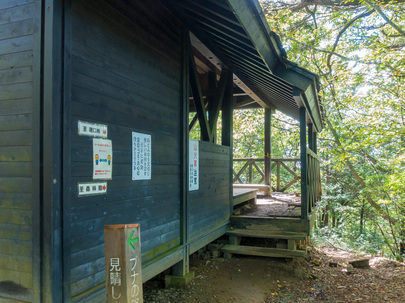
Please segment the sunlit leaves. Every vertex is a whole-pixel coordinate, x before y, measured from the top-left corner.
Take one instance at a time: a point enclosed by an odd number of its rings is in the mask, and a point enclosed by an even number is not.
[[[368,199],[372,199],[396,224],[391,224],[379,216],[373,207],[367,206],[366,210],[370,218],[363,214],[370,223],[367,227],[368,231],[379,232],[393,254],[398,254],[398,241],[404,241],[405,218],[405,161],[404,157],[405,139],[405,37],[382,16],[384,15],[400,29],[405,29],[405,10],[403,5],[394,2],[380,5],[383,14],[364,2],[357,6],[344,7],[323,5],[314,6],[292,11],[275,0],[262,0],[269,26],[281,37],[289,59],[320,75],[321,88],[320,95],[323,105],[325,118],[329,123],[319,137],[321,159],[325,159],[322,167],[327,196],[326,200],[331,207],[331,215],[341,211],[339,219],[345,218],[346,223],[359,224],[359,208]],[[353,170],[364,183],[364,189],[354,176]],[[360,18],[356,18],[366,12],[371,12]],[[338,205],[345,206],[341,210]]]

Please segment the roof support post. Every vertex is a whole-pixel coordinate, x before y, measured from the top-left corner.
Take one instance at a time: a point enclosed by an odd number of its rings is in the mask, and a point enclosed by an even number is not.
[[[233,160],[233,95],[232,91],[233,87],[233,80],[232,73],[228,70],[228,77],[226,77],[225,85],[226,89],[223,97],[223,101],[221,105],[222,109],[222,145],[229,147],[229,208],[229,216],[233,213]]]
[[[182,33],[182,100],[181,104],[182,114],[182,153],[181,172],[182,178],[180,215],[181,217],[180,244],[184,245],[183,250],[183,256],[182,260],[171,267],[171,276],[166,276],[166,280],[169,282],[172,276],[179,277],[184,277],[190,273],[189,262],[190,248],[187,244],[189,240],[188,204],[188,192],[189,172],[188,168],[189,158],[189,128],[192,129],[197,121],[197,114],[194,118],[192,123],[188,124],[189,112],[189,99],[190,77],[190,54],[191,50],[189,36],[189,32],[184,29]]]
[[[314,134],[313,129],[313,123],[309,123],[308,126],[308,146],[313,152],[314,139],[313,141],[314,136],[312,135]]]
[[[233,145],[233,97],[232,92],[233,82],[232,77],[227,77],[226,85],[226,89],[223,100],[222,105],[222,145],[231,147],[231,152]]]
[[[216,121],[214,117],[215,115],[215,102],[217,101],[215,97],[215,94],[213,95],[209,93],[206,94],[202,94],[205,95],[205,99],[206,109],[208,112],[208,122],[210,127],[211,135],[211,139],[214,144],[216,143],[217,137],[216,131],[217,123],[217,119]],[[217,78],[217,76],[215,71],[210,70],[207,74],[207,86],[208,92],[212,91],[216,93],[217,83],[216,76]]]
[[[229,90],[233,101],[232,92],[232,87],[229,88],[229,78],[231,78],[229,70],[223,67],[218,85],[215,91],[215,95],[212,99],[212,104],[208,107],[210,108],[209,113],[209,127],[211,131],[211,138],[213,139],[213,143],[216,143],[216,135],[217,123],[219,115],[220,110],[224,101],[225,95],[227,90]]]
[[[310,149],[316,154],[317,154],[317,132],[315,131],[312,123],[309,123],[308,126],[308,144]]]
[[[313,151],[316,155],[317,153],[317,132],[314,132],[313,135]]]
[[[182,103],[181,101],[183,126],[182,139],[182,158],[181,169],[183,178],[182,180],[181,223],[181,244],[187,244],[189,235],[188,226],[188,193],[189,171],[188,167],[189,159],[189,132],[187,132],[189,112],[189,96],[190,80],[189,73],[190,69],[189,64],[189,53],[191,50],[188,44],[189,42],[189,32],[183,29],[182,36]]]
[[[264,183],[271,186],[271,127],[272,113],[271,109],[265,109],[265,123],[264,125],[265,129],[264,156],[265,154],[264,161],[264,172],[265,174],[264,179]]]
[[[305,107],[300,107],[300,137],[301,159],[301,220],[308,220],[308,198],[307,191],[308,193],[307,174],[307,137],[306,116],[307,116]]]
[[[43,139],[41,155],[42,169],[42,185],[41,240],[41,302],[63,302],[63,269],[62,262],[63,258],[62,227],[62,197],[63,193],[62,186],[62,161],[63,105],[64,100],[62,91],[63,83],[64,60],[63,47],[63,22],[64,2],[60,0],[46,0],[43,5],[43,17],[42,38],[43,46],[42,67],[43,71],[42,78],[42,108],[43,122],[41,135]]]

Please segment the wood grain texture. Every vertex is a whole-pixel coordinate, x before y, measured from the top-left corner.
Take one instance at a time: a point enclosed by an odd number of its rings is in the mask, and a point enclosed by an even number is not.
[[[189,208],[188,212],[189,220],[190,240],[197,239],[215,230],[228,222],[230,215],[230,204],[232,202],[229,196],[230,177],[229,179],[230,153],[229,147],[218,145],[212,143],[200,141],[200,166],[199,170],[200,176],[200,181],[199,190],[189,192]]]
[[[142,14],[145,4],[114,1],[107,5],[98,1],[72,1],[71,30],[71,81],[67,123],[69,131],[68,170],[70,189],[65,216],[68,220],[64,227],[69,229],[65,247],[70,248],[70,261],[67,275],[71,299],[79,298],[82,293],[104,282],[104,244],[103,225],[141,223],[142,261],[148,261],[180,245],[180,155],[182,124],[181,119],[181,68],[180,43],[178,37],[172,34],[162,37],[160,31],[165,29],[168,16],[159,19],[153,14]],[[78,136],[77,125],[79,120],[108,125],[108,139],[112,140],[113,152],[112,180],[108,181],[107,195],[78,197],[77,182],[92,182],[93,156],[92,137]],[[152,180],[132,181],[132,135],[133,131],[151,135],[152,143]],[[170,27],[179,32],[179,25],[169,21]],[[131,14],[128,20],[123,14]],[[116,11],[125,8],[131,11]]]
[[[38,29],[35,25],[34,19],[36,11],[34,0],[2,0],[0,4],[0,297],[0,301],[8,302],[31,301],[32,277],[32,159],[32,150],[33,74],[33,61],[34,35]]]

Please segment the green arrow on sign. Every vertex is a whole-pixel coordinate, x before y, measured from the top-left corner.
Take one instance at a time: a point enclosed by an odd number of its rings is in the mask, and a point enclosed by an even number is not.
[[[134,242],[138,242],[139,240],[139,238],[135,238],[133,240],[132,237],[134,233],[134,232],[133,230],[128,240],[129,245],[131,246],[134,251],[135,249],[135,248],[132,243]]]

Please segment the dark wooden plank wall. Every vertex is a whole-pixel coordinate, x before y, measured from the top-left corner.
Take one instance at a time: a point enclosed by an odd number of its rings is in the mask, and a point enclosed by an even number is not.
[[[38,33],[38,29],[36,25],[38,4],[36,0],[1,0],[0,5],[0,302],[33,301],[33,275],[33,236],[36,240],[36,235],[32,232],[33,226],[32,206],[33,194],[33,161],[37,154],[33,150],[33,114],[35,106],[33,102],[34,96],[33,84],[35,39]]]
[[[164,6],[157,4],[152,17],[146,7],[147,3],[111,1],[114,8],[100,1],[72,1],[71,40],[71,104],[67,112],[71,113],[66,126],[70,138],[65,144],[71,147],[69,155],[65,155],[65,167],[69,181],[70,197],[64,201],[65,224],[64,229],[64,261],[69,271],[65,277],[70,296],[74,297],[104,282],[104,254],[103,225],[110,224],[141,223],[142,259],[143,263],[180,244],[180,200],[181,130],[181,43],[180,28],[164,10]],[[99,196],[78,197],[77,183],[92,181],[92,138],[77,135],[77,120],[106,124],[113,148],[113,177],[108,183],[108,194]],[[152,181],[131,181],[132,131],[152,135]]]
[[[190,242],[215,230],[229,222],[230,213],[230,201],[229,192],[230,180],[229,176],[230,156],[230,149],[226,146],[216,145],[212,143],[200,141],[199,147],[200,157],[199,167],[200,179],[199,190],[189,192],[188,201]]]

